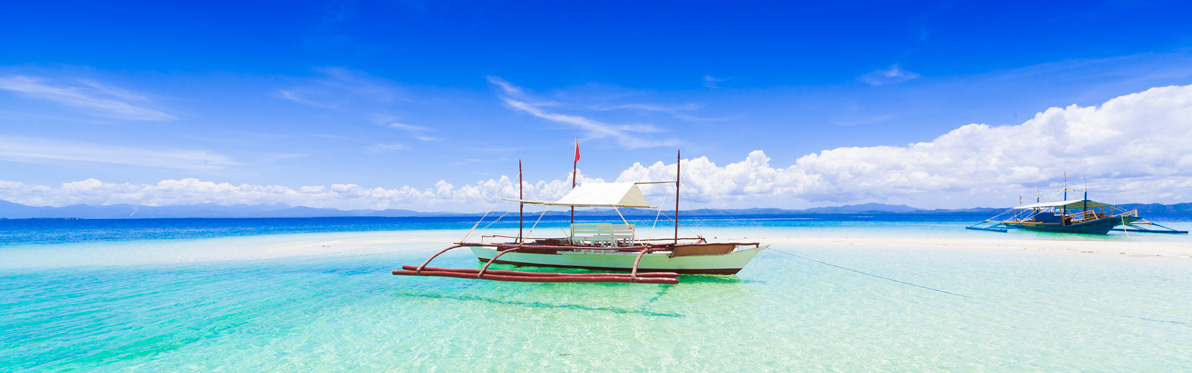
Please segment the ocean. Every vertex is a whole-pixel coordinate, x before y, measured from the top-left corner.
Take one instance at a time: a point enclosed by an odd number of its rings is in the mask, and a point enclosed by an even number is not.
[[[1105,242],[1187,248],[1192,241],[1187,235],[1112,234],[1104,237],[1016,231],[1000,233],[963,230],[985,216],[923,215],[809,215],[805,216],[721,216],[691,220],[682,233],[748,239],[787,238],[763,252],[737,276],[681,276],[679,285],[506,283],[446,278],[392,276],[390,272],[404,264],[415,264],[470,233],[476,218],[156,219],[104,220],[0,220],[0,371],[89,370],[421,370],[462,371],[659,370],[664,371],[757,370],[1011,370],[1192,371],[1192,257],[1096,254],[1059,250],[993,250],[966,248],[856,247],[799,244],[799,237],[864,237],[894,241],[906,239]],[[478,261],[468,252],[454,250],[435,260],[436,267],[475,267]],[[547,217],[535,226],[535,235],[559,235],[566,218]],[[644,219],[634,222],[642,233],[671,234],[673,226]],[[1187,215],[1152,218],[1185,231],[1192,225]],[[506,216],[488,228],[516,233],[516,219]]]

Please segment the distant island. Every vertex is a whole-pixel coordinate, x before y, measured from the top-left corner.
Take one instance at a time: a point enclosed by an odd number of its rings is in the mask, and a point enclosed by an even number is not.
[[[122,204],[93,206],[84,204],[60,207],[47,207],[29,206],[0,200],[0,218],[11,219],[46,218],[119,219],[154,218],[296,218],[319,217],[461,217],[482,215],[478,213],[426,212],[398,209],[376,210],[345,210],[276,204],[272,205],[225,205],[210,204],[167,206],[143,206]],[[894,205],[875,203],[802,209],[758,208],[736,209],[699,209],[682,212],[689,216],[738,216],[844,214],[995,214],[1010,208],[930,209],[921,209],[903,205]],[[1168,204],[1120,204],[1119,208],[1138,209],[1141,214],[1152,215],[1192,214],[1192,203]],[[654,215],[652,210],[625,209],[621,212],[628,216]],[[610,211],[594,210],[576,210],[578,216],[605,215]],[[550,211],[547,216],[566,215],[568,211]]]

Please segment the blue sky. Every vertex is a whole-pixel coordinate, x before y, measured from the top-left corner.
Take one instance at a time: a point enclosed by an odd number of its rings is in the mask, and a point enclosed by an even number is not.
[[[1192,85],[1192,6],[1182,2],[969,3],[965,2],[800,4],[676,2],[310,2],[161,4],[45,2],[10,3],[0,15],[0,199],[35,205],[100,204],[280,203],[338,208],[408,208],[420,210],[483,210],[494,197],[508,194],[521,158],[534,195],[547,199],[564,192],[574,138],[582,143],[581,175],[599,182],[661,176],[678,148],[692,162],[692,201],[703,207],[803,207],[870,202],[899,203],[936,208],[1009,205],[1036,188],[1056,189],[1063,172],[1083,175],[1117,202],[1183,202],[1192,200],[1189,149],[1167,140],[1190,134],[1185,89],[1147,91],[1153,88]],[[1000,128],[1011,132],[987,140],[1043,137],[1066,143],[1065,133],[1103,133],[1086,148],[1016,148],[1023,141],[969,154],[914,147],[954,133],[965,150]],[[1097,161],[1107,143],[1122,144],[1141,132],[1130,144],[1156,153],[1149,158],[1123,154]],[[1125,99],[1144,91],[1145,103]],[[993,155],[1015,148],[1015,157]]]

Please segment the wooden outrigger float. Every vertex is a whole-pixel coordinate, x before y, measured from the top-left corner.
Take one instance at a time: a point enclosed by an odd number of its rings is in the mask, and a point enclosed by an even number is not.
[[[1037,231],[1090,234],[1106,234],[1110,231],[1153,233],[1185,234],[1189,232],[1170,228],[1139,217],[1137,209],[1119,211],[1118,207],[1111,204],[1092,201],[1087,198],[1087,187],[1084,193],[1084,198],[1079,200],[1067,200],[1067,186],[1065,185],[1063,201],[1053,202],[1039,202],[1032,204],[1018,206],[982,222],[966,227],[966,229],[1005,232],[1011,229],[1024,229]]]
[[[560,200],[552,202],[516,200],[522,207],[519,215],[524,214],[524,204],[549,206],[613,208],[624,224],[596,223],[575,223],[573,214],[568,236],[555,238],[529,238],[523,235],[522,223],[516,236],[483,235],[478,241],[463,240],[434,254],[419,266],[405,265],[393,275],[449,277],[522,282],[599,282],[677,284],[679,274],[733,275],[737,273],[761,251],[769,247],[756,242],[738,242],[710,243],[702,237],[682,238],[678,237],[679,171],[677,162],[677,177],[675,181],[627,183],[591,183],[578,186]],[[620,208],[656,208],[648,204],[638,184],[675,183],[675,234],[672,238],[654,239],[639,238],[635,226],[624,219]],[[478,269],[456,269],[429,267],[430,262],[443,253],[458,248],[469,248],[484,265]],[[492,264],[596,270],[609,272],[579,273],[538,272],[488,269]],[[538,225],[536,221],[529,233]]]

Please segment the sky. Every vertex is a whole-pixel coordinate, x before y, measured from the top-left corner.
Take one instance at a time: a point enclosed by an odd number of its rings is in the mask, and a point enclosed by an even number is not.
[[[1076,2],[695,2],[447,2],[443,1],[331,2],[37,2],[8,3],[0,14],[0,199],[33,206],[100,205],[278,204],[349,209],[409,209],[423,211],[485,211],[502,197],[516,197],[518,162],[523,162],[527,199],[555,199],[568,192],[575,142],[581,147],[580,182],[673,180],[677,150],[682,152],[684,198],[694,208],[801,208],[866,203],[905,204],[921,208],[1007,207],[1037,196],[1056,196],[1066,174],[1074,189],[1089,188],[1091,198],[1112,202],[1178,203],[1192,200],[1192,6],[1185,2],[1086,1]],[[651,187],[650,198],[666,198],[663,188]]]

